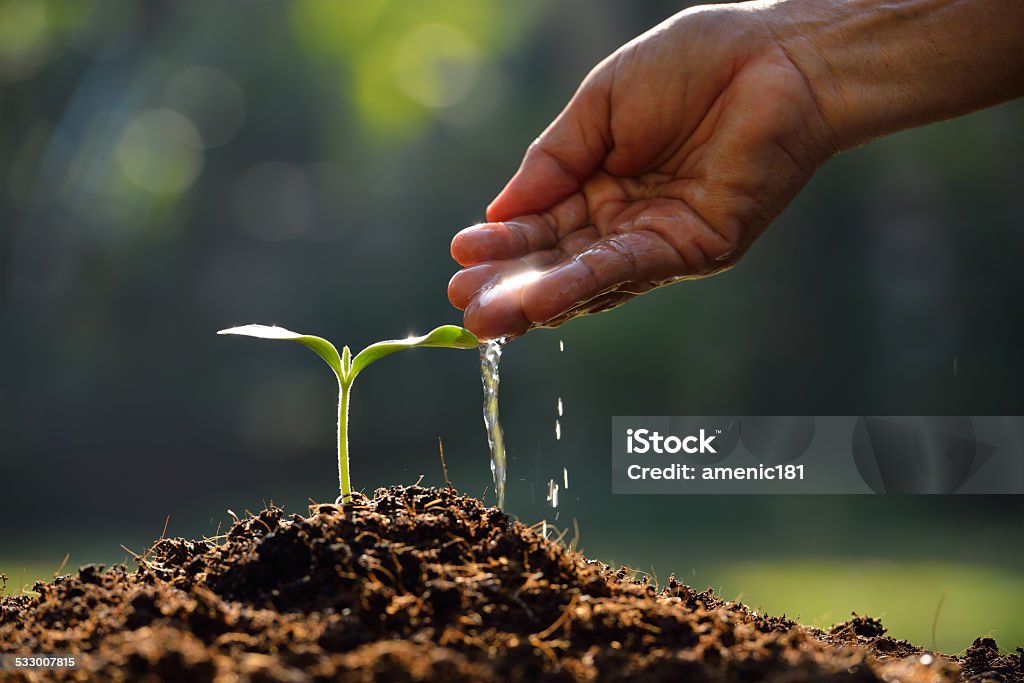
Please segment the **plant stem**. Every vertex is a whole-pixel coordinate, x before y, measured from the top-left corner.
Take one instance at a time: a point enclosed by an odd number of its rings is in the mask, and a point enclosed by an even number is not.
[[[351,386],[351,382],[339,380],[338,434],[339,480],[342,504],[351,503],[351,489],[349,469],[348,444],[348,426],[349,397]]]

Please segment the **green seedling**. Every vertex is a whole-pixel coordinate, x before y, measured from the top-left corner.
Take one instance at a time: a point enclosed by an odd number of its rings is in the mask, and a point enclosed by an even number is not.
[[[341,503],[349,503],[351,499],[351,486],[349,472],[348,441],[348,413],[351,387],[357,375],[370,364],[386,356],[401,350],[419,347],[452,348],[457,349],[476,348],[479,343],[474,334],[464,328],[452,325],[441,326],[422,336],[377,342],[365,348],[353,357],[348,346],[344,346],[340,355],[334,345],[322,338],[293,332],[280,327],[251,324],[218,331],[219,335],[239,335],[274,340],[286,340],[301,343],[319,355],[335,373],[339,387],[338,426],[338,446],[340,497]]]

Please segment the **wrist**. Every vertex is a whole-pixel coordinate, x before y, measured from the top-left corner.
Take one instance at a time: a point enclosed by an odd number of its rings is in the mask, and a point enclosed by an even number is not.
[[[762,6],[764,18],[780,46],[806,78],[825,122],[833,132],[838,149],[849,149],[881,135],[959,115],[1024,94],[1024,30],[1024,3],[1019,0],[783,0]]]

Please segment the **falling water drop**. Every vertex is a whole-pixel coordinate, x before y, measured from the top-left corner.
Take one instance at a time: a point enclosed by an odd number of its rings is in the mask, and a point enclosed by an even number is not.
[[[480,345],[481,373],[484,395],[483,414],[490,452],[490,465],[494,481],[498,508],[504,508],[506,478],[507,474],[506,463],[506,455],[502,430],[499,418],[498,405],[498,393],[500,380],[499,365],[504,338],[488,341]]]
[[[563,467],[563,488],[567,491],[569,487],[568,478],[568,473],[567,468]]]
[[[547,500],[553,509],[557,509],[559,501],[559,486],[554,479],[550,479],[548,485]]]
[[[562,399],[563,398],[559,397],[557,403],[557,413],[559,417],[563,416],[563,404]]]
[[[561,340],[559,340],[559,350],[560,352],[564,352],[564,342]]]
[[[555,430],[556,440],[560,440],[561,438],[561,428],[560,421],[556,419],[555,424]]]

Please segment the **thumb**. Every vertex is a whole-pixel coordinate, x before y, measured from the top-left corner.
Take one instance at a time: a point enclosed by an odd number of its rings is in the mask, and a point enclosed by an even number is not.
[[[530,146],[517,172],[488,207],[486,214],[488,221],[498,222],[545,211],[580,189],[583,182],[599,168],[612,148],[610,131],[608,99],[593,73],[584,82],[564,110]]]

